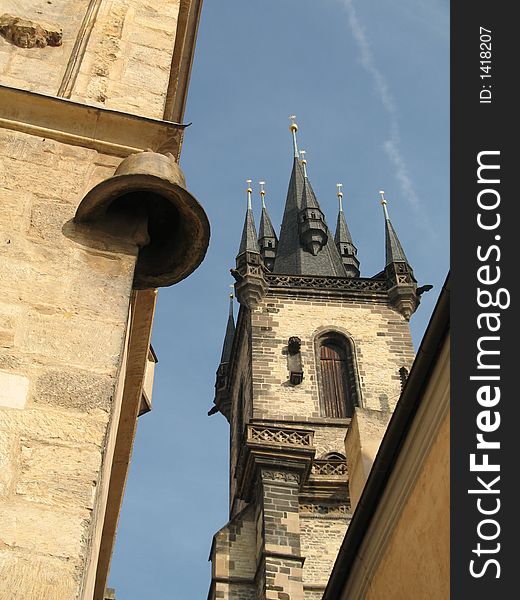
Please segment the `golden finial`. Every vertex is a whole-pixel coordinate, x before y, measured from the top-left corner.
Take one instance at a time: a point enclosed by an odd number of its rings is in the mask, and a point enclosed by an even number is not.
[[[266,194],[264,187],[265,183],[265,181],[261,181],[259,182],[260,188],[260,193],[262,204],[262,208],[266,208],[264,198]]]
[[[336,184],[337,190],[337,194],[339,205],[339,211],[341,212],[343,211],[342,202],[343,194],[342,189],[343,185],[342,183],[338,183]]]
[[[304,177],[307,178],[307,168],[306,170],[307,161],[305,158],[306,151],[304,150],[300,150],[299,153],[300,157],[300,161],[302,165],[304,174]]]
[[[291,121],[290,130],[292,134],[293,139],[294,157],[297,158],[299,157],[297,145],[296,133],[298,130],[298,126],[295,121],[296,117],[295,115],[292,115],[289,117]]]
[[[253,189],[252,191],[251,185],[252,181],[251,179],[247,179],[246,181],[247,185],[247,190],[246,188],[248,203],[248,209],[252,209],[252,203],[251,196]]]

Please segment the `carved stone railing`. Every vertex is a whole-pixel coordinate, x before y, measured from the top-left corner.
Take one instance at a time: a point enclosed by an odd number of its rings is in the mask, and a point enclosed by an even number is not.
[[[335,277],[279,275],[281,274],[264,273],[265,278],[270,287],[279,288],[290,288],[313,289],[325,290],[379,293],[387,291],[387,284],[386,280],[379,279]]]
[[[260,426],[254,425],[248,425],[247,434],[247,441],[254,443],[281,444],[295,446],[313,447],[313,431],[296,429]]]
[[[347,466],[345,461],[337,460],[325,460],[318,459],[313,462],[311,469],[311,474],[318,476],[347,476]]]

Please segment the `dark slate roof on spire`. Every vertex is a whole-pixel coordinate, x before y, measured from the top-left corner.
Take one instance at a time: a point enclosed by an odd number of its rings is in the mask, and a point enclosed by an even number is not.
[[[265,237],[269,237],[273,238],[278,239],[267,211],[266,207],[262,207],[261,217],[259,231],[259,240]]]
[[[409,264],[396,232],[391,222],[387,212],[385,209],[385,229],[386,265],[397,262],[404,262]]]
[[[229,315],[228,319],[221,358],[221,364],[229,362],[231,355],[232,346],[235,332],[235,325],[233,313],[233,300],[231,297],[230,302]]]
[[[309,180],[305,177],[304,182],[302,201],[302,208],[308,208],[312,209],[313,208],[317,209],[321,211],[321,209],[315,195]]]
[[[346,273],[332,236],[328,230],[328,241],[319,253],[315,256],[303,249],[299,238],[298,219],[300,211],[303,207],[304,188],[306,188],[306,202],[316,202],[316,207],[320,208],[309,182],[304,180],[303,169],[299,160],[295,157],[293,164],[283,219],[280,233],[280,237],[273,272],[285,274],[335,276],[345,277]]]
[[[238,256],[247,251],[259,253],[260,252],[258,244],[256,228],[252,209],[248,207],[245,218],[241,241],[238,253]]]
[[[341,243],[354,245],[350,232],[347,225],[343,210],[339,210],[338,215],[336,228],[335,235],[335,240],[336,244]]]

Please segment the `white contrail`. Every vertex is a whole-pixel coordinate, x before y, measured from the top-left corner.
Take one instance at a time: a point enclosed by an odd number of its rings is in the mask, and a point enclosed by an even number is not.
[[[359,20],[352,0],[342,0],[347,11],[350,29],[359,49],[362,65],[372,79],[377,94],[390,119],[390,130],[389,139],[383,143],[383,149],[396,170],[396,177],[401,187],[402,193],[413,209],[418,212],[420,202],[403,156],[400,149],[400,134],[398,120],[398,112],[395,101],[384,76],[377,66],[368,40],[362,25]]]

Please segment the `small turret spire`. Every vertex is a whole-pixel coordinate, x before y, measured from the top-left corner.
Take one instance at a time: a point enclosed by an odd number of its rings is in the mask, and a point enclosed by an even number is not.
[[[292,134],[293,142],[294,157],[299,159],[299,156],[297,144],[296,132],[298,131],[298,126],[295,121],[296,117],[297,116],[293,115],[289,117],[291,121],[290,130]]]
[[[420,302],[416,292],[417,288],[417,283],[414,276],[412,267],[410,266],[396,232],[390,220],[384,190],[379,190],[385,221],[385,272],[389,287],[388,294],[391,303],[408,321]]]
[[[246,179],[247,186],[246,190],[247,196],[247,208],[241,241],[237,258],[246,251],[249,252],[259,253],[259,250],[257,240],[256,226],[255,226],[252,208],[252,196],[251,179]]]
[[[250,309],[254,307],[265,294],[267,290],[267,286],[263,274],[263,265],[253,213],[252,206],[252,197],[251,179],[248,178],[246,191],[247,195],[247,208],[239,250],[236,259],[236,269],[231,269],[231,273],[236,281],[235,288],[236,296],[239,302]]]
[[[278,244],[278,239],[275,232],[266,207],[265,200],[266,192],[264,188],[265,184],[265,181],[259,181],[262,206],[262,210],[260,223],[258,245],[259,243],[260,251],[264,264],[271,272],[273,270],[274,262],[276,255],[276,251]]]
[[[343,209],[342,200],[343,200],[342,183],[336,183],[338,203],[339,207],[335,237],[335,242],[341,257],[346,273],[347,277],[359,277],[360,273],[359,268],[359,261],[357,258],[357,249],[354,244],[349,230],[346,221]]]
[[[216,373],[215,394],[214,405],[207,414],[210,416],[220,411],[229,421],[230,415],[230,402],[228,386],[229,380],[229,366],[235,334],[235,324],[233,310],[233,303],[234,295],[232,291],[229,295],[229,312],[223,345],[220,363]],[[229,285],[231,289],[235,286]]]
[[[379,193],[381,197],[381,206],[382,204],[385,220],[386,252],[386,265],[399,262],[409,264],[396,232],[390,220],[384,190],[380,190]]]
[[[304,150],[300,150],[299,153],[300,157],[300,161],[302,165],[303,168],[304,178],[307,179],[307,168],[306,170],[307,161],[305,158],[306,151]]]

